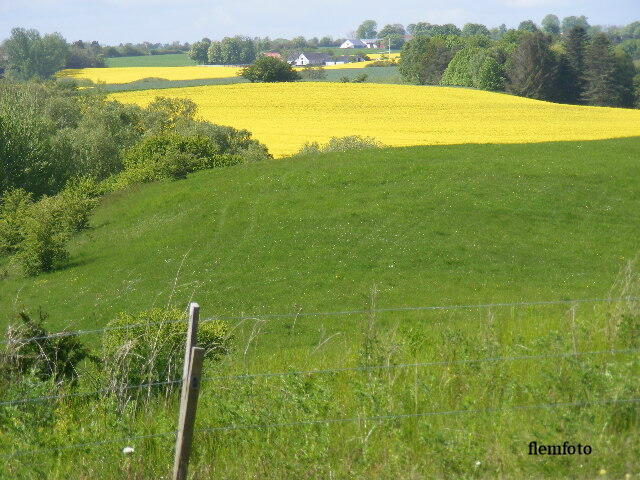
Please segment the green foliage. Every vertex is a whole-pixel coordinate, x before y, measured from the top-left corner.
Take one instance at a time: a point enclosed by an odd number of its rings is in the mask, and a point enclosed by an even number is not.
[[[18,313],[20,323],[10,325],[6,335],[7,341],[5,349],[1,356],[0,370],[5,381],[15,382],[28,375],[34,375],[42,381],[52,380],[59,385],[63,382],[69,382],[73,384],[77,379],[80,365],[84,360],[89,359],[95,362],[97,358],[90,354],[89,349],[80,342],[77,334],[68,334],[46,338],[48,333],[44,326],[47,315],[39,311],[38,319],[34,319],[25,312]],[[31,338],[35,340],[24,341]]]
[[[377,28],[377,22],[373,20],[365,20],[356,30],[356,37],[360,39],[367,39],[374,38],[378,35]]]
[[[539,32],[539,29],[537,25],[531,20],[528,20],[521,22],[518,27],[519,31],[531,33],[535,33]]]
[[[220,41],[212,41],[208,49],[208,56],[207,63],[211,64],[238,65],[248,64],[252,62],[256,59],[256,49],[254,41],[248,38],[236,36],[237,37],[226,37]]]
[[[10,254],[16,252],[24,237],[24,222],[33,203],[33,198],[31,194],[22,189],[8,189],[1,198],[0,205],[0,254]]]
[[[487,50],[476,47],[466,47],[456,53],[444,72],[439,84],[446,85],[464,86],[473,87],[477,87],[477,77],[481,66],[482,66],[487,55]]]
[[[41,36],[37,30],[28,30],[21,28],[13,28],[9,39],[4,42],[3,47],[7,57],[7,72],[9,76],[21,80],[26,80],[36,77],[45,79],[50,77],[65,65],[68,53],[68,44],[61,35],[57,33]]]
[[[108,389],[126,399],[131,393],[125,388],[129,385],[167,381],[171,381],[182,376],[184,349],[187,327],[184,312],[176,309],[164,309],[157,308],[134,314],[122,313],[107,324],[109,330],[104,334],[102,344],[102,356],[104,376]],[[197,334],[197,345],[205,350],[205,358],[211,361],[219,361],[229,351],[230,333],[227,324],[221,321],[206,321],[199,324]],[[171,389],[179,384],[170,384],[167,388]]]
[[[586,30],[589,29],[590,26],[586,17],[583,15],[581,16],[571,16],[565,17],[562,21],[562,33],[566,34],[571,31],[574,27],[581,27]]]
[[[592,39],[586,51],[585,60],[585,89],[583,95],[584,100],[592,105],[603,106],[631,106],[633,97],[630,95],[635,69],[627,56],[616,57],[609,40],[604,34],[597,34]]]
[[[363,73],[361,74],[359,74],[353,78],[352,82],[355,83],[363,83],[367,80],[368,76],[367,74]]]
[[[118,184],[122,186],[159,180],[185,178],[187,174],[199,170],[232,165],[242,162],[238,155],[220,154],[218,145],[208,136],[186,136],[175,133],[162,133],[146,137],[138,144],[124,153],[124,170],[118,178]]]
[[[461,33],[463,36],[468,37],[480,35],[489,37],[490,33],[488,29],[485,25],[474,23],[468,23],[464,25]]]
[[[294,155],[294,157],[312,155],[321,153],[344,152],[358,150],[365,150],[370,149],[381,148],[384,146],[372,137],[363,137],[355,135],[354,136],[338,137],[332,137],[326,145],[321,145],[317,142],[307,143]]]
[[[458,37],[436,37],[418,36],[405,43],[402,49],[399,70],[404,80],[410,83],[425,84],[438,84],[443,74],[456,52],[462,47],[461,42]]]
[[[566,35],[564,41],[564,46],[566,53],[566,57],[568,64],[568,85],[565,92],[565,99],[570,103],[577,103],[581,101],[584,94],[585,86],[585,76],[586,72],[585,61],[586,51],[588,43],[588,37],[586,29],[580,26],[577,26],[570,29]]]
[[[505,81],[504,68],[493,56],[489,55],[484,58],[484,59],[479,69],[475,82],[475,87],[483,90],[494,91],[503,91],[505,87]]]
[[[556,100],[558,93],[557,60],[555,54],[551,51],[548,37],[541,33],[533,33],[524,37],[511,56],[507,69],[508,82],[507,87],[508,91],[517,95],[542,100]]]
[[[546,33],[550,35],[559,35],[561,32],[561,26],[559,18],[553,14],[547,14],[543,19],[541,23],[542,27],[542,30]]]
[[[301,78],[300,74],[288,63],[277,58],[266,56],[260,56],[252,65],[245,67],[242,71],[241,75],[245,78],[252,82],[282,82],[295,81]]]
[[[189,58],[198,64],[204,64],[208,63],[209,50],[212,42],[206,38],[202,40],[193,43],[188,53]]]
[[[300,73],[301,78],[311,80],[323,80],[327,78],[326,70],[321,66],[316,66],[306,65]]]

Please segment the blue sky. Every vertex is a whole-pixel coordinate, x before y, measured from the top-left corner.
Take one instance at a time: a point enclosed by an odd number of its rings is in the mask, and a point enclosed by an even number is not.
[[[509,26],[515,26],[525,18],[539,22],[546,13],[554,13],[560,17],[571,15],[586,15],[592,24],[612,25],[627,24],[640,18],[640,0],[504,0],[449,0],[445,2],[432,0],[306,0],[91,0],[0,0],[0,39],[7,37],[14,26],[36,28],[43,32],[58,31],[69,40],[97,40],[103,43],[139,42],[144,40],[166,42],[175,40],[194,41],[206,36],[214,39],[229,35],[267,36],[288,38],[301,34],[308,37],[326,35],[344,37],[366,18],[372,18],[382,25],[388,23],[401,23],[405,25],[421,21],[432,23],[454,23],[460,26],[468,22],[484,23],[490,27],[505,23]]]

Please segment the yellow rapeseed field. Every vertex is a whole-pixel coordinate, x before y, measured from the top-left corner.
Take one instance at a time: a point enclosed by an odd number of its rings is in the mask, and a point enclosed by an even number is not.
[[[372,60],[378,60],[387,58],[388,59],[399,59],[400,57],[400,53],[395,53],[387,54],[383,53],[373,54],[367,54],[368,57]]]
[[[81,79],[88,79],[96,83],[101,82],[109,84],[121,84],[128,83],[146,78],[160,78],[173,81],[178,80],[187,80],[236,77],[241,69],[234,66],[186,66],[184,67],[127,67],[71,69],[64,70],[59,73],[59,76]]]
[[[182,80],[194,80],[216,78],[226,78],[235,77],[240,74],[241,68],[234,66],[188,66],[184,67],[125,67],[103,68],[68,69],[62,71],[57,75],[64,77],[90,80],[95,83],[118,84],[124,84],[148,78],[160,78],[171,81]],[[326,70],[362,68],[373,62],[366,61],[345,64],[326,66]],[[299,66],[296,70],[303,70]]]
[[[373,137],[386,145],[395,146],[478,143],[527,143],[551,141],[600,139],[640,135],[640,110],[562,105],[501,94],[462,88],[320,82],[241,84],[137,91],[112,94],[111,99],[145,105],[158,96],[190,98],[198,104],[198,116],[214,123],[247,129],[259,140],[265,143],[276,157],[294,153],[307,141],[325,142],[333,136],[361,135]]]

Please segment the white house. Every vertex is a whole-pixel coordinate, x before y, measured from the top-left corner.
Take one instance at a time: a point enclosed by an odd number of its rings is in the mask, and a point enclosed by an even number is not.
[[[340,48],[379,48],[380,42],[378,39],[346,39],[340,46]]]
[[[366,46],[361,40],[357,39],[347,39],[341,44],[339,48],[366,48]]]
[[[330,54],[324,53],[301,53],[296,56],[289,57],[288,62],[293,65],[298,66],[322,66],[333,60]]]

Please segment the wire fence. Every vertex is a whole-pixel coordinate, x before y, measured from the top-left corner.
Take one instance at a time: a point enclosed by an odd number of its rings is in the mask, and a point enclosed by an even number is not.
[[[490,356],[481,358],[405,363],[392,363],[319,369],[291,370],[277,372],[253,372],[202,377],[201,382],[224,380],[318,375],[383,370],[431,367],[452,365],[525,361],[556,358],[577,358],[591,356],[621,355],[640,352],[640,348],[634,348],[579,351],[575,349],[571,351],[523,355]],[[288,422],[212,426],[196,429],[200,433],[248,429],[253,430],[323,424],[331,424],[368,421],[369,422],[447,415],[492,413],[509,410],[582,407],[620,403],[640,403],[640,397],[578,402],[561,402],[526,405],[511,405],[481,409],[440,410],[414,413],[395,413],[355,417],[312,419]],[[340,311],[255,315],[251,316],[224,316],[201,319],[200,323],[215,320],[264,320],[284,318],[361,315],[384,312],[430,311],[552,305],[574,305],[588,303],[634,302],[640,301],[638,297],[621,297],[617,298],[600,298],[456,305],[399,307]],[[0,407],[14,407],[24,404],[96,396],[116,392],[141,390],[183,384],[181,378],[110,388],[98,389],[86,392],[73,392],[15,399],[0,402]],[[20,457],[48,452],[73,450],[146,439],[167,437],[175,435],[175,431],[133,436],[31,450],[20,451],[0,456],[0,458]],[[8,339],[1,343],[20,343],[87,334],[99,334],[114,330],[142,327],[172,323],[185,322],[185,319],[167,319],[167,320],[84,330],[68,331],[21,339]]]
[[[200,322],[223,320],[261,320],[308,317],[364,315],[375,313],[450,310],[534,306],[557,305],[565,305],[591,303],[636,302],[640,301],[640,297],[613,297],[609,298],[597,298],[517,302],[428,306],[415,306],[380,308],[356,310],[270,314],[260,314],[244,316],[217,316],[201,319]],[[109,326],[100,328],[69,331],[64,331],[45,335],[14,339],[4,339],[0,344],[21,343],[58,338],[91,334],[98,334],[110,331],[185,322],[184,319],[171,319],[160,321],[137,323],[125,325]]]
[[[341,418],[318,419],[288,422],[281,422],[262,424],[229,425],[200,428],[194,432],[202,433],[238,430],[258,430],[274,428],[283,428],[308,425],[365,422],[373,422],[414,418],[468,414],[482,414],[508,411],[578,407],[584,407],[625,403],[640,403],[640,396],[631,398],[613,399],[594,401],[572,402],[561,402],[527,405],[518,405],[481,409],[464,409],[410,413],[385,414],[372,416],[364,416]],[[47,453],[68,450],[82,449],[113,444],[122,444],[130,441],[171,436],[176,435],[177,431],[170,431],[161,433],[122,437],[115,439],[30,450],[16,452],[0,456],[0,458],[7,458],[37,455],[41,453]]]

